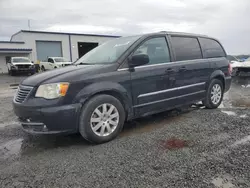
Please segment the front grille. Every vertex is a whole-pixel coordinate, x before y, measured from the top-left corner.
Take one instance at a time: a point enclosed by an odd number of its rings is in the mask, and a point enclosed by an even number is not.
[[[25,100],[28,96],[33,88],[32,87],[24,86],[19,86],[18,90],[15,97],[15,101],[19,103],[21,103],[25,101]]]
[[[29,69],[30,67],[30,65],[15,65],[19,68],[17,69]]]

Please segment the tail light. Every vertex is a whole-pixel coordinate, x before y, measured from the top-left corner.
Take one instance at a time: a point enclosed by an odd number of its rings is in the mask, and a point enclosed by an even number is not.
[[[229,62],[228,69],[228,74],[231,75],[232,75],[233,69],[231,64]]]

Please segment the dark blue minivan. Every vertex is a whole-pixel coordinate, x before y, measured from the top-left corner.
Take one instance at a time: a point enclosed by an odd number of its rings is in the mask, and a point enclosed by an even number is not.
[[[223,98],[223,94],[229,90],[231,82],[231,68],[224,49],[218,40],[203,35],[169,32],[160,32],[138,36],[124,37],[111,40],[97,47],[78,60],[73,65],[46,72],[29,77],[21,83],[13,100],[14,112],[18,116],[25,131],[30,133],[41,134],[70,133],[80,132],[83,137],[92,143],[103,143],[115,138],[122,129],[125,121],[160,112],[201,101],[208,108],[213,109],[219,106]]]

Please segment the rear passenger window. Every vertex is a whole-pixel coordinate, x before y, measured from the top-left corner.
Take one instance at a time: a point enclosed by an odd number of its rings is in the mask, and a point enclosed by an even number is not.
[[[191,60],[198,59],[202,59],[202,55],[199,43],[197,39],[196,38],[188,37],[182,37],[172,36],[171,39],[173,48],[174,48],[176,59],[176,61]]]
[[[170,62],[169,48],[168,47],[165,37],[161,37],[157,38],[153,38],[148,40],[141,45],[134,53],[134,55],[137,54],[145,54],[149,56],[149,64],[154,64],[165,63]]]
[[[216,41],[212,39],[200,38],[200,43],[203,50],[204,56],[206,58],[224,57],[226,56],[226,55],[223,49],[220,44]]]

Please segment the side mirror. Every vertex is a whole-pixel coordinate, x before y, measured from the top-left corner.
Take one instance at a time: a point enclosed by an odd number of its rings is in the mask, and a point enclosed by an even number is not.
[[[136,54],[138,55],[133,55],[131,58],[129,62],[129,66],[132,67],[143,65],[148,64],[149,62],[149,56],[145,54]]]

